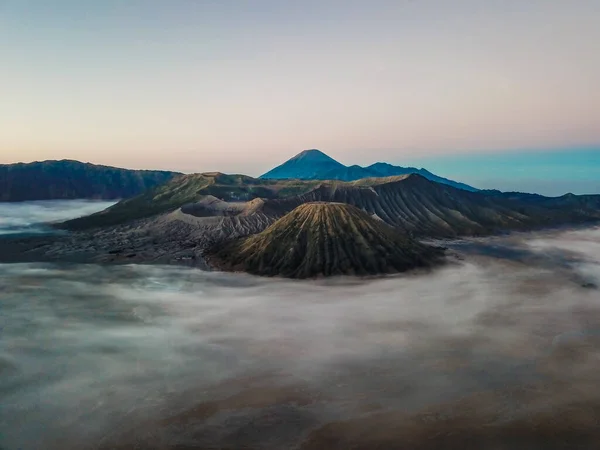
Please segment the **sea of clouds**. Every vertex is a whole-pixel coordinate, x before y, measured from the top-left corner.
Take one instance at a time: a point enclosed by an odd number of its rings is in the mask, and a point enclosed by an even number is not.
[[[432,273],[419,273],[367,280],[341,278],[323,281],[290,281],[163,266],[124,266],[29,264],[0,264],[0,445],[9,448],[90,448],[158,420],[245,389],[238,381],[255,377],[268,388],[292,384],[327,397],[326,401],[308,406],[296,405],[293,413],[299,415],[297,430],[275,440],[266,438],[278,429],[261,430],[251,443],[258,448],[289,447],[318,424],[357,417],[366,403],[387,410],[416,411],[440,402],[449,402],[468,394],[550,381],[584,385],[591,370],[600,369],[600,351],[588,345],[585,358],[561,369],[540,369],[560,347],[592,339],[600,330],[600,228],[523,234],[458,243],[449,247],[461,257]],[[202,424],[206,446],[226,443],[250,422],[257,428],[254,410],[241,408],[235,421],[225,414]],[[585,393],[589,401],[600,399],[600,389]],[[274,414],[293,414],[277,409]]]
[[[114,204],[114,202],[87,200],[49,200],[47,201],[35,201],[8,203],[4,202],[0,202],[0,235],[33,234],[48,233],[53,231],[46,224],[63,221],[87,215],[100,211]]]

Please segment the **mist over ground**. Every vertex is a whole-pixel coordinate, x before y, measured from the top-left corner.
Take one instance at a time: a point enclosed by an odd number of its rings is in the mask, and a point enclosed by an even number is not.
[[[436,271],[365,280],[342,278],[320,281],[287,281],[169,266],[44,264],[4,264],[0,266],[0,447],[10,449],[209,448],[340,448],[457,448],[532,449],[597,448],[600,392],[597,382],[600,360],[600,228],[574,230],[518,234],[450,243],[451,263]]]
[[[15,234],[31,234],[48,233],[52,231],[46,224],[47,223],[63,221],[91,214],[102,210],[114,204],[116,201],[82,200],[48,200],[46,201],[35,201],[8,203],[0,202],[0,235]]]

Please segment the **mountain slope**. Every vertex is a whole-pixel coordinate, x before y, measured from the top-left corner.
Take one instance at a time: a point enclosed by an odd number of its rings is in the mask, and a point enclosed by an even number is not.
[[[376,177],[387,176],[388,175],[381,175],[377,172],[357,165],[351,166],[345,166],[340,169],[335,169],[325,173],[321,177],[325,180],[353,181],[368,178],[372,178]]]
[[[126,261],[130,263],[157,262],[175,262],[205,267],[204,253],[208,249],[226,246],[233,240],[262,232],[275,222],[302,204],[322,201],[344,203],[358,207],[375,220],[387,223],[405,236],[416,238],[452,238],[462,236],[481,236],[513,230],[530,230],[549,226],[582,224],[600,220],[600,196],[567,196],[552,198],[522,194],[505,196],[497,192],[470,192],[430,181],[418,175],[364,179],[352,182],[329,181],[263,180],[218,174],[198,174],[178,177],[167,183],[135,198],[123,201],[103,212],[64,223],[58,226],[78,232],[64,234],[54,243],[23,256],[25,261],[40,256],[42,261],[69,258],[94,262]],[[256,193],[265,191],[269,194],[259,198]]]
[[[329,203],[307,203],[298,207],[259,234],[217,246],[207,252],[207,258],[211,263],[224,270],[240,270],[259,275],[299,278],[339,275],[363,275],[400,272],[417,267],[428,267],[439,260],[443,250],[421,244],[408,238],[397,230],[371,217],[363,211],[347,204]]]
[[[304,151],[284,163],[261,176],[264,179],[284,179],[288,178],[351,181],[355,181],[363,178],[397,176],[415,173],[433,181],[469,191],[477,191],[477,189],[463,183],[453,181],[436,175],[424,169],[419,169],[412,167],[402,167],[380,162],[364,167],[356,165],[346,166],[336,161],[317,149]]]
[[[318,179],[321,174],[337,170],[343,170],[345,166],[331,158],[319,150],[311,149],[302,152],[280,165],[260,177],[264,179]]]
[[[283,199],[268,200],[262,206],[261,212],[270,217],[279,217],[301,204],[316,201],[339,202],[353,205],[414,236],[447,238],[451,237],[485,235],[508,230],[522,230],[571,223],[581,223],[600,219],[600,195],[583,198],[575,195],[569,202],[549,199],[545,197],[535,202],[489,195],[479,192],[471,192],[430,181],[419,175],[411,174],[406,176],[359,180],[351,183],[326,183],[304,194]]]
[[[136,197],[122,201],[102,212],[66,222],[60,226],[67,229],[78,230],[128,223],[135,220],[180,210],[182,216],[210,218],[223,217],[223,227],[243,234],[244,230],[260,230],[304,203],[317,202],[335,202],[353,205],[410,235],[422,237],[450,238],[460,236],[486,235],[508,230],[522,230],[566,224],[583,223],[600,219],[600,196],[566,196],[555,198],[526,195],[502,195],[496,192],[471,192],[430,181],[419,175],[413,174],[394,177],[361,179],[353,182],[306,180],[265,180],[242,176],[212,173],[181,176]]]
[[[396,166],[386,163],[379,162],[365,168],[374,175],[373,176],[381,177],[405,175],[408,174],[418,174],[429,180],[448,185],[457,188],[469,191],[477,191],[477,189],[464,183],[454,181],[436,175],[423,168],[419,169],[412,167],[404,167]]]
[[[35,200],[70,199],[114,199],[131,197],[153,187],[168,181],[178,174],[173,172],[161,171],[131,170],[91,164],[68,160],[49,161],[0,165],[0,201],[9,202]]]
[[[304,193],[316,187],[320,182],[316,181],[276,180],[262,180],[242,175],[228,175],[216,172],[211,173],[193,174],[179,176],[166,183],[148,190],[137,196],[122,201],[105,210],[92,215],[68,221],[59,226],[67,229],[76,230],[115,225],[126,223],[133,220],[140,219],[171,211],[186,205],[200,203],[197,207],[191,209],[198,211],[205,202],[207,197],[234,203],[250,201],[256,198],[270,199]],[[224,215],[211,213],[210,208],[206,214],[213,215]]]

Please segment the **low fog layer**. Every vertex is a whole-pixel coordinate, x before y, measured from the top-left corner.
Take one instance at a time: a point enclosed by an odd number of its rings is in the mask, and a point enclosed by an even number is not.
[[[91,214],[104,209],[114,204],[115,202],[84,200],[52,200],[48,201],[37,201],[14,203],[4,203],[0,202],[0,235],[9,234],[32,233],[45,233],[51,231],[44,224],[50,222],[59,222]]]
[[[477,241],[463,246],[464,260],[429,274],[413,274],[366,281],[344,278],[322,281],[296,282],[161,266],[34,265],[24,264],[0,265],[1,325],[0,362],[0,445],[9,448],[108,448],[140,439],[146,447],[181,444],[230,447],[285,448],[319,438],[319,428],[328,423],[393,412],[412,414],[443,403],[456,413],[478,416],[481,409],[490,408],[504,420],[545,410],[551,412],[579,400],[599,405],[600,391],[592,382],[600,367],[597,337],[600,329],[600,229],[518,236]],[[501,405],[493,399],[466,413],[453,403],[473,395],[485,395],[519,387],[562,386],[566,383],[573,389],[540,395],[548,401],[516,398]],[[499,259],[488,255],[505,249],[509,257]],[[585,352],[574,351],[585,343]]]

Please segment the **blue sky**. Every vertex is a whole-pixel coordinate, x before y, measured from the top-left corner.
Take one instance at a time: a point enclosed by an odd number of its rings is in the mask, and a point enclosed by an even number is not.
[[[418,158],[409,161],[415,165],[422,166],[435,173],[463,181],[482,189],[496,189],[543,193],[547,195],[561,195],[568,192],[577,194],[600,193],[600,146],[587,148],[576,148],[557,150],[519,150],[473,153],[469,154]]]
[[[506,189],[525,185],[547,193],[556,189],[599,192],[594,172],[599,160],[593,155],[600,146],[600,51],[600,0],[404,0],[318,0],[292,1],[268,0],[26,0],[4,0],[0,2],[0,163],[68,158],[127,167],[259,174],[306,148],[319,148],[344,163],[367,164],[379,160],[403,165],[422,160],[427,169],[481,186]]]

